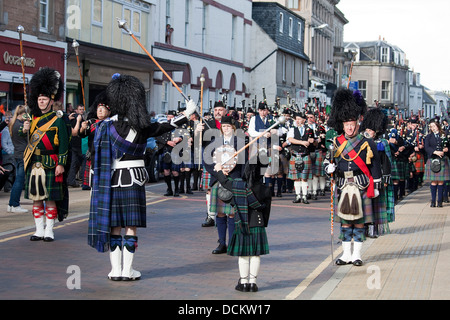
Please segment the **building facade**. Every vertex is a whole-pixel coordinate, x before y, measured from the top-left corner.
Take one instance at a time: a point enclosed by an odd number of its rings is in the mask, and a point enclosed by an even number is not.
[[[392,110],[397,114],[401,113],[404,117],[409,114],[409,68],[405,53],[399,48],[381,39],[377,41],[357,42],[346,43],[345,48],[346,51],[355,53],[355,60],[351,75],[351,81],[357,82],[357,88],[359,89],[369,105],[375,105],[376,101],[381,108]]]
[[[308,95],[308,65],[309,59],[304,52],[304,43],[305,21],[302,17],[275,2],[270,3],[256,2],[253,5],[253,19],[255,23],[251,44],[252,49],[251,58],[251,92],[255,93],[257,100],[261,101],[266,98],[268,105],[272,107],[279,98],[279,105],[296,105],[301,108],[307,103]],[[263,97],[263,87],[265,92],[266,97]]]

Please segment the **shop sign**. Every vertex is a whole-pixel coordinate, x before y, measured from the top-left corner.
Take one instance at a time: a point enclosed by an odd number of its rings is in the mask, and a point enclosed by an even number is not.
[[[7,64],[21,66],[21,57],[19,56],[12,55],[7,51],[5,51],[3,55],[3,60],[5,64]],[[24,66],[27,67],[34,68],[36,64],[35,58],[29,58],[25,57],[24,62]]]

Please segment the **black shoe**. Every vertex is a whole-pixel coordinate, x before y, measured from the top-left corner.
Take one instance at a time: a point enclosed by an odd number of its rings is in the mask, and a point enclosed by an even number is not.
[[[437,207],[443,207],[443,206],[442,202],[438,202]]]
[[[30,237],[30,241],[40,241],[44,240],[44,237],[40,237],[35,235],[33,235]]]
[[[312,194],[311,198],[313,199],[311,200],[317,200],[318,198],[317,199],[317,194]]]
[[[211,254],[222,254],[227,252],[227,248],[225,244],[219,244],[219,246],[211,252],[213,253]]]
[[[323,190],[320,191],[320,196],[325,196],[325,191]]]
[[[179,197],[179,190],[175,189],[173,196],[175,197]]]
[[[171,190],[167,190],[167,192],[163,195],[166,196],[173,196],[173,191]]]
[[[214,219],[208,216],[205,221],[201,226],[204,227],[210,227],[215,226],[215,222]]]
[[[45,242],[53,242],[54,240],[54,238],[48,237],[44,237],[43,240]]]
[[[239,279],[237,286],[236,284],[235,290],[243,292],[249,292],[249,284],[247,283],[242,284]]]
[[[436,207],[436,203],[435,202],[431,202],[430,207]]]
[[[297,195],[295,199],[296,200],[291,201],[294,203],[301,203],[302,201],[302,199],[300,195]]]
[[[256,292],[258,291],[258,287],[257,287],[256,283],[250,283],[249,286],[249,292]]]
[[[307,197],[303,197],[302,202],[305,204],[309,204],[309,200],[308,202]]]
[[[186,191],[186,194],[193,194],[192,189],[188,187]]]
[[[282,196],[281,192],[277,192],[276,197],[282,197]]]
[[[362,266],[363,264],[362,260],[358,259],[354,261],[351,263],[355,266]]]
[[[343,265],[352,264],[352,263],[351,261],[347,262],[344,261],[340,259],[337,259],[335,263],[337,265]]]

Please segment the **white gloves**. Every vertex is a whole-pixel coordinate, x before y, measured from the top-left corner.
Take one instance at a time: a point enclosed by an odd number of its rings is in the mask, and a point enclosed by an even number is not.
[[[380,193],[378,189],[374,189],[374,198],[377,198],[380,194]]]
[[[326,168],[326,172],[329,174],[333,173],[336,169],[336,165],[334,163],[330,163]]]
[[[185,101],[186,105],[186,109],[184,113],[187,118],[189,118],[190,115],[197,111],[197,106],[195,102],[192,99],[188,101],[186,99]]]

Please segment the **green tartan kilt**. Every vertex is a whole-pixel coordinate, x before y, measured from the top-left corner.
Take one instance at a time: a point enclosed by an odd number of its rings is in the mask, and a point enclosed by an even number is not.
[[[64,199],[64,194],[63,183],[55,182],[55,168],[48,169],[44,167],[46,179],[45,186],[47,190],[48,196],[47,200],[52,201],[60,201]],[[25,188],[24,197],[30,200],[29,195],[30,180],[33,163],[37,161],[33,161],[34,155],[27,167],[25,181]]]
[[[446,156],[441,159],[441,168],[440,172],[436,173],[431,170],[431,160],[433,159],[428,159],[426,164],[425,167],[425,175],[424,179],[428,181],[444,181],[449,180],[450,173],[449,158]]]
[[[251,234],[245,235],[237,231],[236,228],[228,245],[227,254],[231,256],[255,256],[264,255],[269,253],[269,247],[265,227],[253,227],[249,229]]]
[[[405,180],[409,178],[409,171],[410,173],[409,167],[409,163],[407,162],[401,161],[397,161],[395,160],[391,168],[391,179],[394,180]]]
[[[219,199],[218,194],[218,190],[219,182],[217,182],[211,187],[210,200],[210,211],[214,213],[219,214],[219,213],[227,215],[234,214],[235,212],[234,208],[230,203],[226,203]]]

